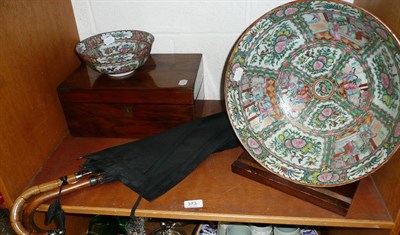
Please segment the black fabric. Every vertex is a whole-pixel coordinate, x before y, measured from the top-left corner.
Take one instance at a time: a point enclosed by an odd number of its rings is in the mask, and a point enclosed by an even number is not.
[[[217,114],[194,120],[159,134],[132,142],[107,149],[85,156],[87,160],[81,168],[94,172],[100,172],[104,175],[106,183],[117,179],[147,200],[151,201],[160,196],[172,188],[189,174],[203,161],[212,153],[234,147],[239,146],[240,144],[231,126],[225,111]]]

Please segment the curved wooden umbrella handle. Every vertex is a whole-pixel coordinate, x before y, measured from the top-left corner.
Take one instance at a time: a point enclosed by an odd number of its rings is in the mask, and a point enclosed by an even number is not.
[[[15,201],[10,214],[10,221],[13,228],[16,233],[21,235],[32,234],[38,234],[29,231],[25,229],[23,224],[21,221],[22,213],[24,206],[28,199],[33,196],[51,191],[49,194],[54,195],[53,191],[57,193],[54,197],[58,196],[58,189],[62,185],[63,181],[61,180],[55,180],[32,187],[23,192]],[[86,180],[82,180],[82,184],[77,184],[82,178],[86,173],[81,173],[79,172],[74,174],[67,176],[68,185],[63,188],[62,193],[66,194],[77,190],[91,185],[90,183],[90,179]],[[45,194],[39,197],[32,202],[36,204],[36,207],[32,210],[33,206],[28,206],[29,210],[34,212],[41,203],[37,204],[36,201],[45,198],[48,200],[52,197]],[[29,219],[25,219],[22,221],[32,221]],[[32,212],[28,215],[34,217]],[[30,227],[37,227],[35,224]]]
[[[59,194],[59,189],[53,189],[53,190],[37,195],[25,208],[23,212],[22,219],[22,223],[28,231],[34,231],[38,233],[43,233],[47,232],[38,227],[35,223],[34,218],[34,214],[37,208],[43,203],[49,200],[56,198]],[[67,185],[63,187],[61,191],[61,195],[65,195],[85,188],[91,186],[95,185],[102,181],[102,176],[92,176],[87,178],[73,184]]]

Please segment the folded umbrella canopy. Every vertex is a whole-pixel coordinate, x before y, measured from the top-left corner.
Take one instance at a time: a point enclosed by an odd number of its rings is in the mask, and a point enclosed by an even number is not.
[[[226,112],[221,112],[216,114],[194,120],[156,135],[121,145],[105,149],[101,151],[87,155],[87,161],[83,164],[82,169],[94,172],[98,172],[103,175],[105,183],[117,180],[121,181],[125,185],[140,195],[139,199],[142,197],[150,201],[162,195],[181,181],[212,153],[241,145],[231,126],[228,118]],[[135,208],[140,200],[138,200],[132,211],[133,216]]]
[[[142,231],[142,224],[140,218],[136,218],[134,213],[142,197],[150,201],[162,195],[177,184],[189,174],[204,160],[212,153],[234,147],[239,146],[240,143],[231,127],[227,114],[223,112],[194,120],[159,134],[121,145],[109,148],[84,156],[86,160],[82,167],[84,171],[62,177],[60,179],[33,186],[25,191],[22,195],[17,198],[13,206],[10,218],[14,230],[21,234],[35,234],[45,232],[35,225],[34,212],[41,203],[56,198],[49,208],[46,218],[46,225],[55,220],[57,227],[46,234],[65,234],[65,216],[61,204],[61,196],[100,183],[106,183],[118,180],[140,195],[131,211],[131,220],[127,223],[126,230],[130,234]],[[34,195],[35,197],[29,205],[25,206],[25,202]]]

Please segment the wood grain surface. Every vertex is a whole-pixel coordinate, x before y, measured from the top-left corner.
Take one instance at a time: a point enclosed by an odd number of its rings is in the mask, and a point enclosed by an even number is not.
[[[244,150],[239,147],[225,151],[213,154],[194,171],[176,186],[162,196],[151,202],[143,200],[136,212],[137,216],[156,218],[164,218],[190,220],[199,220],[235,222],[269,223],[305,225],[393,229],[394,223],[371,177],[361,180],[346,217],[341,216],[270,187],[261,184],[231,172],[231,165]],[[99,214],[128,216],[133,205],[138,195],[118,181],[86,189],[63,197],[63,208],[67,213],[86,214]],[[54,155],[49,160],[33,183],[38,184],[70,173],[79,170],[79,166],[85,161],[77,158],[85,154],[101,150],[108,147],[133,141],[132,139],[110,138],[87,138],[67,136]],[[202,111],[203,115],[221,110],[221,101],[205,101]],[[197,209],[187,209],[183,207],[184,200],[202,199],[205,207]],[[47,210],[48,203],[38,207],[42,211]]]
[[[67,128],[61,107],[57,98],[56,88],[80,63],[74,52],[74,48],[79,39],[70,0],[49,1],[45,0],[18,0],[1,0],[0,5],[0,95],[0,191],[6,199],[7,205],[11,206],[13,202],[33,178],[46,160],[53,152],[67,132]]]
[[[146,63],[127,78],[121,79],[113,79],[107,75],[96,72],[82,65],[58,87],[58,92],[70,132],[73,136],[102,137],[125,137],[140,138],[156,134],[189,121],[193,119],[201,86],[203,80],[201,69],[201,54],[152,54]]]

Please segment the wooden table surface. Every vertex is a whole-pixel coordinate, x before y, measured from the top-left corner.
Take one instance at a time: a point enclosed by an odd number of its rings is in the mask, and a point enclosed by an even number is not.
[[[319,226],[358,227],[367,228],[392,228],[394,223],[385,206],[371,177],[362,179],[348,214],[344,217],[289,195],[231,172],[231,165],[243,151],[240,146],[226,151],[213,154],[187,177],[164,195],[151,202],[142,200],[135,214],[142,217],[213,221],[308,225]],[[80,214],[96,214],[129,216],[132,207],[138,195],[118,181],[89,188],[62,197],[62,205],[65,212]],[[33,181],[32,185],[43,183],[77,171],[84,161],[78,159],[81,155],[101,150],[108,147],[132,141],[132,139],[106,138],[92,138],[67,136]],[[202,115],[214,113],[222,109],[219,101],[205,101]],[[202,199],[204,204],[203,208],[189,209],[184,209],[184,200]],[[39,207],[38,211],[47,211],[48,203]]]

